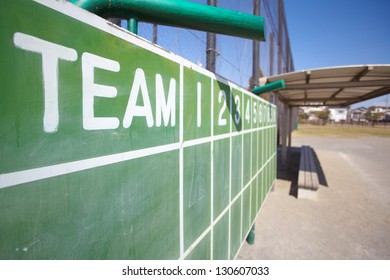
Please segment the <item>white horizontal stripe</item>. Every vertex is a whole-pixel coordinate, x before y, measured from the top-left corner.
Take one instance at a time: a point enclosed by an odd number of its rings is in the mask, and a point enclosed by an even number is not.
[[[276,125],[271,125],[269,126],[261,127],[249,129],[248,130],[236,131],[229,133],[212,136],[195,139],[189,140],[184,141],[183,146],[184,147],[190,147],[196,145],[207,143],[213,141],[221,140],[224,139],[232,137],[237,136],[244,134],[252,133],[271,128],[276,127]]]
[[[87,159],[65,163],[42,167],[8,173],[4,174],[0,174],[0,188],[4,188],[25,183],[53,177],[76,172],[101,166],[108,165],[137,158],[165,152],[181,148],[180,147],[180,143],[176,143],[144,149],[110,155]],[[223,139],[231,137],[229,132],[228,134],[217,135],[213,137],[206,137],[183,142],[183,147],[188,147]],[[272,127],[273,125],[269,126],[263,127],[237,132],[233,132],[232,136],[254,132]]]
[[[0,175],[0,188],[4,188],[16,185],[48,178],[94,168],[130,160],[179,149],[180,145],[179,143],[172,144],[132,151],[121,153],[98,157],[76,161],[65,163],[42,167],[8,173]]]

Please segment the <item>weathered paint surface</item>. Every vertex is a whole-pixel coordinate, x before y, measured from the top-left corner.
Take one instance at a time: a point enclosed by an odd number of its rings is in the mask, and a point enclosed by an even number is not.
[[[276,111],[275,107],[241,88],[104,21],[68,3],[49,0],[2,1],[0,11],[0,222],[0,259],[231,259],[235,257],[276,177]]]

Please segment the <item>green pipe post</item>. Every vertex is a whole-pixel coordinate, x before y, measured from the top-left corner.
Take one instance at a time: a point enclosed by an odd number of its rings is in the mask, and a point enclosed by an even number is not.
[[[255,225],[253,225],[250,231],[247,236],[246,240],[249,245],[253,245],[255,242]]]
[[[261,95],[260,94],[276,90],[284,89],[285,88],[285,84],[284,80],[277,80],[279,81],[272,82],[267,84],[263,86],[257,87],[252,90],[252,94],[253,93],[257,95]]]
[[[128,21],[128,30],[133,33],[136,34],[138,34],[138,20],[134,18],[130,18]]]
[[[134,18],[138,20],[158,24],[198,30],[263,41],[265,40],[265,21],[263,17],[253,15],[226,9],[201,4],[182,0],[162,0],[158,1],[154,0],[70,0],[70,2],[93,13],[103,17]]]

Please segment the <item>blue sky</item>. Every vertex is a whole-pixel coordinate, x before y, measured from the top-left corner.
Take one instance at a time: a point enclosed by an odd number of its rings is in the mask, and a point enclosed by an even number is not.
[[[288,27],[295,68],[297,70],[345,65],[372,64],[390,64],[390,0],[288,0],[284,0]],[[386,103],[386,95],[369,101],[352,106],[370,106],[379,102]],[[390,95],[387,100],[390,102]]]
[[[346,65],[377,64],[390,64],[390,0],[284,0],[285,9],[291,47],[296,70]],[[251,76],[251,59],[247,54],[251,52],[252,41],[227,36],[217,39],[217,51],[222,52],[217,63],[217,73],[245,87],[250,82],[244,77]],[[204,32],[175,29],[160,26],[158,44],[176,53],[204,66],[206,33]],[[238,9],[243,12],[252,13],[252,0],[218,0],[218,6],[230,9]],[[367,107],[381,103],[385,105],[387,100],[390,106],[390,95],[353,105],[355,107],[363,106]],[[152,25],[140,25],[140,35],[152,41]],[[205,4],[207,0],[189,0],[195,2]]]

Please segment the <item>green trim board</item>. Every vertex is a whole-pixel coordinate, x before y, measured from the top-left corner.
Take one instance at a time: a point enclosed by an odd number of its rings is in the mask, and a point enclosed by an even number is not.
[[[2,54],[0,68],[0,159],[0,259],[234,259],[276,177],[276,107],[230,82],[219,77],[116,26],[67,2],[48,0],[16,0],[3,3],[0,12],[0,50]]]

